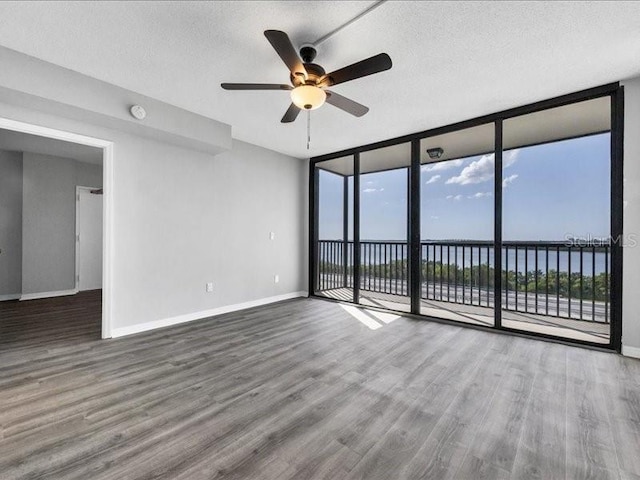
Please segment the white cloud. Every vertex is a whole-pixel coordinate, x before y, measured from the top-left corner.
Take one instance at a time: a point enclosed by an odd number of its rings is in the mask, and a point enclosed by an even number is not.
[[[517,160],[519,155],[520,149],[514,149],[504,153],[503,158],[503,168],[505,168],[509,167],[514,164]]]
[[[424,184],[429,184],[437,182],[441,177],[441,175],[434,175]]]
[[[503,179],[503,183],[502,184],[503,188],[505,188],[516,179],[518,178],[518,174],[513,174]]]
[[[484,155],[478,160],[473,161],[461,171],[459,175],[449,178],[446,182],[446,184],[461,184],[461,185],[481,183],[492,179],[494,174],[494,154],[489,155]]]
[[[437,216],[431,216],[430,218],[436,220],[440,218]]]
[[[427,164],[421,166],[421,172],[428,172],[448,170],[454,168],[462,166],[465,160],[459,159],[454,160],[450,160],[433,163]]]
[[[448,184],[460,184],[462,185],[482,183],[493,179],[494,176],[495,154],[483,155],[480,159],[472,162],[461,171],[459,175],[450,178],[445,182]],[[503,160],[503,168],[507,168],[513,165],[517,160],[520,150],[515,149],[505,153]]]
[[[380,189],[372,188],[366,188],[361,191],[364,193],[369,193],[380,192],[384,191],[384,188],[378,188]]]
[[[476,193],[467,197],[467,198],[472,199],[477,199],[485,197],[490,197],[492,196],[492,192],[478,192]]]
[[[456,195],[449,195],[445,198],[448,199],[458,201],[462,199],[464,197],[460,194]]]

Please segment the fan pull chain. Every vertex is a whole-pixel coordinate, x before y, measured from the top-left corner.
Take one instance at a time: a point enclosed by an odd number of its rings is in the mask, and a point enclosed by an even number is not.
[[[310,118],[310,110],[307,110],[307,150],[311,149],[310,148],[311,135]]]

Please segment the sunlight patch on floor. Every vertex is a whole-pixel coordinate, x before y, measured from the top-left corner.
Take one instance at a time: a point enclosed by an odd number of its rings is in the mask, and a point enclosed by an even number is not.
[[[350,305],[340,304],[341,309],[342,308],[353,317],[372,330],[376,330],[392,322],[400,317],[399,315],[360,308],[355,306]]]
[[[384,312],[370,310],[366,310],[369,314],[373,316],[378,320],[379,320],[385,324],[388,324],[401,317],[400,316],[400,315]]]

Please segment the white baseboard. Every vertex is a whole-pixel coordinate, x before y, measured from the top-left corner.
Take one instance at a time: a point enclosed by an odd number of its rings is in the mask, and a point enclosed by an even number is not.
[[[640,348],[636,347],[632,347],[623,345],[622,348],[622,354],[625,356],[640,359]]]
[[[48,292],[43,292],[23,294],[19,297],[20,301],[37,299],[57,297],[64,296],[74,295],[78,293],[78,289],[71,289],[69,290],[56,291]]]
[[[21,298],[21,294],[19,293],[15,294],[10,294],[0,295],[0,301],[4,301],[20,299]]]
[[[299,297],[305,297],[309,294],[305,291],[299,291],[286,294],[263,298],[243,303],[225,306],[203,311],[196,312],[144,323],[125,327],[113,328],[111,334],[112,338],[120,337],[157,329],[214,316],[237,311]]]

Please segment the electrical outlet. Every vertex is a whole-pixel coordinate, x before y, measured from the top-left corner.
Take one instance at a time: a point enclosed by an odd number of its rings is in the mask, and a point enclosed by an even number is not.
[[[210,282],[206,283],[206,292],[209,293],[213,292],[213,282]]]
[[[270,232],[270,235],[269,236],[270,240],[275,240],[275,232]]]
[[[277,274],[275,275],[274,276],[274,283],[279,283],[279,275]]]

